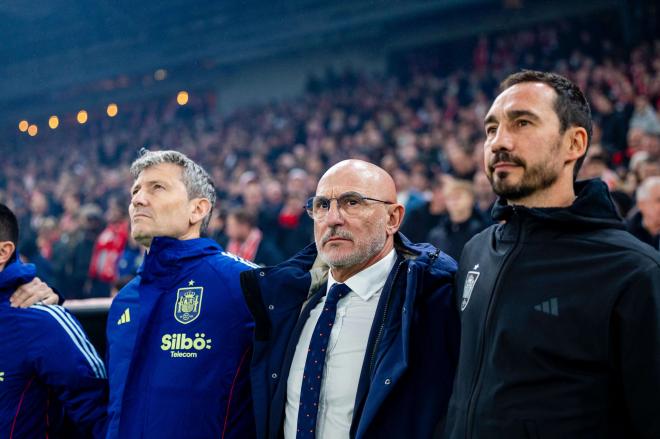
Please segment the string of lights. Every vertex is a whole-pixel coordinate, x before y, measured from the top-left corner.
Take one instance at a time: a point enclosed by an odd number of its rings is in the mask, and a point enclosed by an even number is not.
[[[19,132],[25,133],[31,137],[37,136],[39,132],[39,125],[35,122],[31,122],[27,119],[19,120],[18,127]],[[189,93],[185,90],[180,90],[176,96],[177,105],[184,106],[189,102]],[[116,117],[119,113],[119,105],[116,103],[109,103],[106,108],[106,115],[111,118]],[[81,108],[76,115],[76,120],[80,125],[84,125],[89,119],[89,114],[87,110]],[[60,124],[60,118],[56,115],[51,115],[48,119],[48,125],[51,130],[54,130],[58,128]],[[158,74],[159,71],[155,72]]]

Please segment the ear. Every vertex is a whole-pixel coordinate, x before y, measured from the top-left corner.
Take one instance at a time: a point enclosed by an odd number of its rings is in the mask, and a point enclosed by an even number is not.
[[[575,162],[586,153],[588,142],[588,135],[586,129],[582,127],[570,127],[566,132],[567,139],[569,143],[566,160],[568,162]]]
[[[191,207],[190,216],[190,224],[195,225],[199,223],[200,225],[204,218],[207,216],[211,209],[211,205],[208,199],[204,198],[195,198],[190,201],[190,209]]]
[[[403,205],[399,204],[389,205],[389,213],[386,228],[387,235],[390,236],[394,235],[399,229],[402,223],[403,218],[405,213],[405,209]]]
[[[10,241],[2,241],[0,244],[0,269],[4,267],[9,260],[13,254],[15,250],[15,244]]]

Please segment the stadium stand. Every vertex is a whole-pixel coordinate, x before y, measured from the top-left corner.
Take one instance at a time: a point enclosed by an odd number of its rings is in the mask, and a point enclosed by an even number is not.
[[[224,116],[216,111],[214,91],[194,93],[185,107],[165,98],[124,105],[120,117],[95,119],[82,126],[69,122],[56,132],[35,138],[20,137],[7,143],[0,168],[0,199],[16,212],[22,223],[22,255],[37,263],[42,277],[51,280],[68,299],[107,296],[140,266],[141,250],[126,237],[128,165],[142,146],[151,149],[176,148],[205,166],[215,180],[220,201],[208,234],[223,244],[228,241],[223,232],[226,211],[241,207],[257,217],[263,236],[287,257],[311,239],[311,223],[301,207],[326,167],[351,156],[377,162],[394,175],[409,218],[426,220],[424,230],[408,221],[403,228],[427,241],[429,230],[446,216],[442,190],[433,191],[449,179],[473,180],[479,215],[486,215],[493,196],[481,175],[482,121],[499,80],[518,68],[540,68],[553,70],[574,80],[589,96],[596,126],[592,143],[581,177],[600,177],[608,183],[623,215],[635,215],[634,193],[641,180],[660,173],[660,40],[642,40],[631,50],[616,44],[598,22],[565,21],[513,31],[494,33],[469,40],[469,62],[448,69],[439,50],[410,51],[388,75],[372,75],[349,70],[309,78],[306,92],[296,98],[240,108]]]

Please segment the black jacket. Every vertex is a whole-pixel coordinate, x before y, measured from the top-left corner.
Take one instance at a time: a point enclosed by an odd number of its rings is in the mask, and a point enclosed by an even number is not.
[[[603,183],[593,180],[576,184],[577,200],[568,208],[529,209],[499,201],[493,210],[494,219],[506,223],[492,226],[474,237],[464,248],[456,280],[458,306],[462,309],[462,337],[457,375],[450,404],[446,431],[449,438],[581,438],[660,438],[660,259],[658,253],[626,232]]]
[[[465,245],[472,237],[485,228],[491,223],[484,219],[479,211],[475,208],[471,217],[462,223],[455,223],[447,216],[440,220],[439,224],[428,232],[428,242],[438,248],[458,261],[462,251]]]

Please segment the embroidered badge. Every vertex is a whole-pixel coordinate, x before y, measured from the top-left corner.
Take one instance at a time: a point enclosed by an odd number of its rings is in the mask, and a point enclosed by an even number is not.
[[[467,306],[469,301],[475,285],[480,274],[479,272],[475,271],[469,271],[467,274],[464,287],[463,292],[461,307],[462,312]],[[478,269],[478,265],[474,267]]]
[[[177,290],[177,298],[175,304],[174,316],[177,321],[183,324],[187,324],[192,322],[199,316],[201,309],[203,293],[203,287],[185,287]]]

